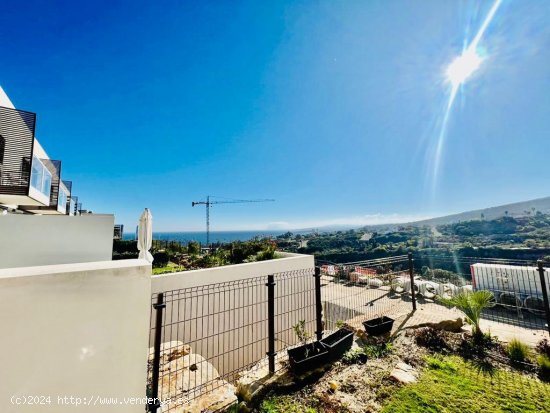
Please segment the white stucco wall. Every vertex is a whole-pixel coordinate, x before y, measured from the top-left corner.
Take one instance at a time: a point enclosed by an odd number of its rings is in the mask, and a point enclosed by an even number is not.
[[[284,257],[272,260],[240,264],[204,269],[159,275],[152,277],[152,292],[155,293],[191,287],[245,279],[290,271],[301,270],[310,268],[314,268],[314,256],[310,255],[286,253],[278,253]]]
[[[314,256],[297,254],[283,254],[286,258],[155,276],[152,277],[152,293],[165,292],[166,306],[163,317],[162,342],[180,341],[191,346],[193,352],[206,358],[222,376],[255,363],[265,356],[267,349],[267,275],[273,274],[275,279],[275,314],[276,351],[280,351],[297,341],[292,326],[302,320],[306,320],[306,328],[312,335],[315,329],[314,262]],[[150,346],[155,342],[151,331]],[[234,282],[242,279],[242,283]]]
[[[2,328],[2,338],[0,346],[0,400],[2,411],[22,413],[31,412],[144,412],[144,406],[139,404],[129,405],[123,398],[144,397],[145,389],[150,303],[150,265],[141,259],[79,264],[72,264],[0,270],[0,324]],[[50,402],[42,405],[13,405],[27,396],[50,396]],[[65,396],[89,400],[94,398],[91,406],[58,403]],[[95,405],[97,398],[117,397],[115,405]]]
[[[113,238],[114,216],[93,214],[79,216],[47,215],[0,214],[0,268],[24,267],[31,266],[102,261],[111,260]]]
[[[14,105],[13,104],[3,89],[1,85],[0,86],[0,106],[1,106],[14,109]]]
[[[35,137],[34,144],[33,152],[38,158],[43,159],[50,159],[48,155],[42,146],[36,138]]]

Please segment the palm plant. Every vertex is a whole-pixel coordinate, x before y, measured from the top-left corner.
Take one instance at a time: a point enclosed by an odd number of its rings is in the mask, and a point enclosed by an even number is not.
[[[486,309],[494,306],[495,305],[493,292],[484,290],[480,290],[473,292],[465,292],[457,295],[451,298],[446,298],[440,297],[438,300],[442,303],[449,306],[453,306],[459,309],[465,314],[466,320],[472,327],[473,335],[475,339],[480,339],[483,335],[479,325],[482,312]]]

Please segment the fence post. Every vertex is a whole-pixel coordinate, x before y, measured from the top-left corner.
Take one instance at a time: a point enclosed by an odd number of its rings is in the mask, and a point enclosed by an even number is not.
[[[268,275],[268,281],[266,285],[268,289],[268,350],[267,354],[269,363],[269,371],[270,375],[274,374],[275,370],[275,358],[276,354],[275,349],[275,295],[274,288],[275,284],[274,279],[274,275]]]
[[[316,322],[316,339],[321,340],[323,336],[323,325],[322,314],[321,281],[321,274],[320,267],[315,267],[314,278],[315,276],[315,300]]]
[[[544,305],[548,332],[550,333],[550,307],[548,293],[545,276],[545,272],[542,260],[537,261],[538,270],[540,277],[541,286],[542,290]]]
[[[417,307],[416,306],[416,298],[414,286],[414,274],[413,257],[412,252],[409,252],[408,254],[409,268],[409,272],[411,284],[411,295],[412,301],[413,311],[416,311]]]
[[[152,390],[151,394],[152,404],[149,405],[149,412],[156,413],[160,405],[160,401],[158,398],[158,391],[160,367],[160,354],[162,335],[162,323],[163,309],[167,306],[164,302],[164,293],[159,293],[157,299],[157,303],[153,304],[153,307],[156,311],[154,346],[154,352],[152,376]]]

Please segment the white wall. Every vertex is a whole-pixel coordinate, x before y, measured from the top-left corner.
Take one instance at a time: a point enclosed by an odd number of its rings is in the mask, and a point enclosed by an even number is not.
[[[267,275],[275,274],[275,313],[276,351],[284,353],[283,349],[297,342],[292,326],[306,319],[306,328],[312,335],[315,329],[314,257],[310,255],[284,254],[286,258],[162,275],[152,277],[152,293],[165,292],[166,307],[164,311],[162,337],[163,342],[178,340],[191,346],[192,350],[206,358],[222,376],[253,364],[265,356],[267,349]],[[150,337],[150,347],[154,343],[152,331]],[[214,379],[203,376],[203,380]]]
[[[144,397],[145,389],[150,303],[150,265],[141,259],[79,264],[72,264],[0,270],[0,324],[3,328],[0,349],[0,398],[3,412],[74,412],[78,411],[101,412],[144,412],[144,405],[125,405],[122,398]],[[88,399],[98,397],[117,397],[117,404],[104,406],[64,405],[58,403],[58,397],[70,396]],[[36,406],[12,404],[12,396],[51,396],[50,404]]]
[[[14,105],[13,104],[1,86],[0,87],[0,106],[1,106],[14,109]]]
[[[48,155],[42,146],[36,138],[35,137],[34,144],[33,152],[38,158],[43,159],[50,159]]]
[[[297,279],[276,276],[276,311],[286,314],[276,325],[278,351],[295,341],[291,326],[301,319],[309,320],[308,326],[313,329],[313,256],[286,254],[282,259],[151,277],[151,265],[142,260],[125,260],[0,269],[0,323],[3,332],[0,347],[0,399],[4,411],[17,413],[78,411],[103,412],[144,412],[143,403],[125,404],[125,398],[144,398],[147,374],[147,359],[150,335],[151,291],[157,292],[283,273],[303,272],[304,276]],[[203,355],[223,374],[245,366],[264,357],[266,350],[266,288],[264,279],[260,278],[255,282],[246,281],[235,294],[216,288],[200,298],[186,300],[181,308],[175,301],[168,303],[165,312],[164,340],[181,340],[190,344],[195,352]],[[11,404],[26,396],[50,396],[49,403],[37,406]],[[96,398],[118,398],[115,405],[96,405]],[[65,396],[93,405],[59,404]],[[223,357],[216,357],[221,342],[226,348]],[[170,326],[175,316],[181,323]],[[293,291],[292,299],[283,298]]]
[[[155,293],[197,286],[239,280],[254,277],[259,277],[272,274],[297,270],[310,269],[314,267],[314,255],[309,255],[286,253],[278,253],[284,257],[272,260],[240,264],[204,269],[165,274],[152,277],[152,292]]]
[[[112,260],[112,252],[114,216],[93,214],[79,216],[47,215],[0,214],[0,268],[24,267],[31,266],[100,261]]]

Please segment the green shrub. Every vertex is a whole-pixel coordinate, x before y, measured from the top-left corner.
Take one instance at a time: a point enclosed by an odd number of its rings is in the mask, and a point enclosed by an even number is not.
[[[137,241],[133,240],[113,240],[113,252],[121,254],[122,253],[134,253],[137,255],[139,252],[137,248]]]
[[[356,348],[350,350],[346,352],[342,358],[342,362],[345,364],[354,364],[358,363],[361,364],[366,362],[368,357],[366,353],[365,352],[364,348]]]
[[[528,360],[530,353],[530,349],[528,345],[522,342],[518,339],[514,339],[509,342],[506,348],[506,352],[508,356],[512,362],[524,362]]]
[[[187,246],[188,254],[193,255],[195,255],[199,254],[201,250],[201,246],[198,242],[194,241],[189,241]]]
[[[337,320],[336,323],[336,328],[341,329],[341,328],[345,327],[346,323],[342,320]]]
[[[276,256],[276,246],[274,245],[268,245],[264,247],[264,250],[260,251],[256,254],[256,261],[262,261],[274,259]]]
[[[381,358],[392,353],[393,351],[393,344],[390,342],[381,342],[383,343],[370,344],[366,344],[363,348],[364,353],[370,358]]]
[[[166,252],[162,251],[157,252],[153,253],[153,267],[157,268],[160,267],[164,267],[168,264],[169,260],[169,256]]]
[[[550,381],[550,359],[548,356],[544,355],[540,355],[537,359],[537,363],[539,368],[539,376],[542,380],[546,381]]]

